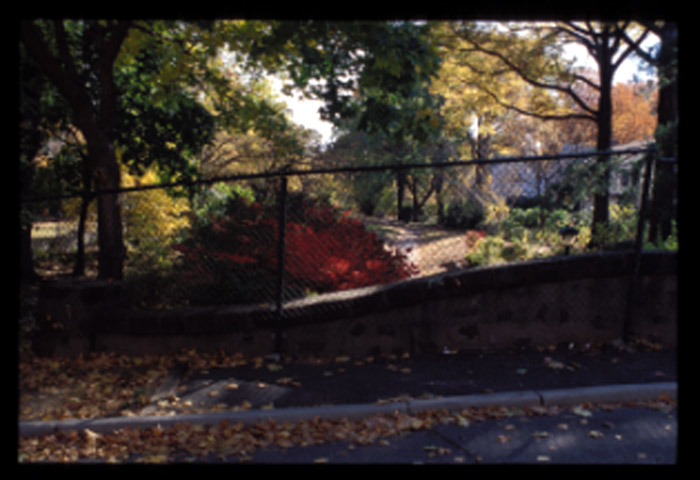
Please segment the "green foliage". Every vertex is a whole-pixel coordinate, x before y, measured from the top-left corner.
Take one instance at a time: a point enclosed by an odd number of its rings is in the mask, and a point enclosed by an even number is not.
[[[425,141],[439,124],[435,115],[436,99],[429,94],[427,87],[439,68],[439,56],[428,35],[428,28],[411,22],[333,22],[313,21],[283,22],[245,22],[249,25],[237,25],[238,30],[245,29],[250,39],[239,44],[251,63],[255,63],[267,69],[286,71],[296,88],[302,89],[307,96],[322,100],[325,104],[320,111],[323,118],[338,124],[345,119],[359,117],[358,129],[369,132],[381,132],[396,140],[409,136]]]
[[[385,196],[385,189],[391,182],[391,174],[386,170],[381,172],[373,172],[367,173],[359,172],[352,177],[352,186],[354,198],[358,205],[359,210],[366,215],[373,215],[377,210]]]
[[[450,202],[446,210],[445,217],[445,226],[453,228],[476,229],[485,218],[485,209],[477,199],[470,198],[466,200],[454,200]]]
[[[194,213],[198,222],[206,222],[211,218],[218,218],[233,213],[231,210],[236,204],[235,200],[240,198],[248,202],[256,201],[252,190],[236,183],[225,183],[221,182],[213,185],[196,196],[194,203]]]
[[[678,239],[677,222],[673,219],[671,222],[671,233],[666,239],[662,239],[660,235],[655,242],[646,242],[644,246],[645,249],[656,250],[666,250],[673,251],[678,250]]]
[[[614,248],[620,245],[631,245],[635,238],[637,231],[638,214],[636,208],[632,205],[621,206],[616,204],[612,204],[609,209],[610,217],[607,225],[599,225],[597,229],[593,229],[594,233],[592,239],[593,244],[602,246],[604,248]]]
[[[488,265],[498,263],[505,261],[502,256],[502,252],[507,243],[501,237],[493,236],[488,236],[479,241],[473,251],[467,254],[466,259],[471,265],[478,266]]]
[[[133,57],[129,63],[115,72],[115,80],[120,87],[120,108],[116,124],[117,141],[123,162],[135,173],[140,174],[155,163],[167,179],[190,179],[196,174],[192,161],[194,157],[213,137],[214,127],[214,118],[192,95],[172,84],[156,88],[162,81],[163,71],[170,59],[159,55],[156,48],[142,48]]]

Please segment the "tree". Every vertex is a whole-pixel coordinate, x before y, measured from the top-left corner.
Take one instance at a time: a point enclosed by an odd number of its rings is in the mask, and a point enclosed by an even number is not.
[[[193,22],[59,21],[37,21],[22,23],[22,69],[34,77],[47,79],[42,91],[25,89],[27,107],[37,95],[61,97],[64,109],[60,117],[63,128],[77,127],[84,141],[85,154],[83,190],[88,191],[91,186],[99,192],[113,192],[121,186],[119,164],[124,163],[132,174],[141,174],[156,164],[162,181],[191,180],[198,174],[194,157],[211,138],[215,123],[245,131],[266,122],[272,131],[278,126],[269,120],[274,114],[263,101],[225,76],[214,60],[223,41],[219,29]],[[119,199],[114,193],[98,194],[99,277],[121,279],[125,254]],[[211,113],[197,99],[199,92],[207,90],[218,93]],[[28,112],[29,119],[45,114]],[[43,128],[32,120],[32,128]]]
[[[180,160],[195,150],[179,151],[179,141],[152,143],[150,136],[171,136],[180,141],[187,132],[169,127],[191,116],[201,110],[188,94],[197,86],[205,86],[217,92],[214,117],[217,123],[237,126],[241,131],[266,109],[234,87],[212,62],[225,44],[239,55],[239,60],[271,70],[287,69],[296,87],[326,102],[322,112],[326,118],[336,120],[362,109],[365,128],[392,126],[411,128],[417,136],[425,133],[425,113],[429,111],[422,98],[414,95],[416,82],[430,76],[436,60],[420,27],[407,23],[246,22],[108,21],[22,21],[21,40],[26,51],[70,107],[72,122],[81,132],[86,141],[88,170],[95,189],[105,193],[98,196],[99,277],[104,278],[122,278],[124,250],[118,195],[112,193],[121,186],[116,143],[119,135],[135,134],[121,144],[123,160],[133,166],[154,156],[140,154],[157,146],[165,158],[172,159],[170,167],[158,170],[173,176],[192,174]],[[119,117],[120,98],[125,99],[132,117]],[[413,111],[405,113],[397,107],[402,102],[415,102]],[[359,87],[370,93],[357,102],[352,97]],[[408,61],[387,46],[406,48]],[[194,136],[204,134],[209,127],[198,123]],[[393,121],[385,124],[388,111]]]
[[[119,188],[120,173],[114,149],[114,129],[116,120],[117,98],[113,66],[130,25],[129,21],[94,22],[83,34],[80,45],[76,45],[76,39],[66,31],[76,27],[70,22],[56,21],[51,23],[23,21],[21,25],[21,39],[27,51],[34,59],[54,86],[71,107],[74,122],[84,135],[87,145],[89,167],[96,190],[113,191]],[[111,193],[98,197],[98,209],[99,277],[121,279],[125,251],[122,234],[120,209],[117,194]],[[83,57],[79,63],[74,53],[79,47]]]
[[[498,72],[504,69],[515,73],[534,89],[526,106],[509,103],[490,88],[489,79],[496,75],[492,70],[479,87],[504,106],[524,114],[543,119],[583,119],[594,122],[597,128],[596,147],[598,151],[609,151],[612,145],[612,88],[614,74],[621,64],[643,41],[650,32],[649,28],[638,28],[629,21],[619,22],[570,22],[501,25],[492,27],[482,24],[455,24],[452,29],[458,37],[470,43],[469,52],[488,55],[499,60]],[[573,42],[583,45],[597,63],[598,77],[596,81],[578,73],[571,68],[571,63],[561,62],[563,45]],[[606,190],[594,196],[593,229],[607,224],[609,199]],[[587,102],[576,92],[574,86],[579,81],[598,92],[595,105]],[[597,161],[603,168],[603,181],[607,182],[609,175],[609,156],[603,155]],[[579,110],[557,111],[557,106],[564,97]]]
[[[636,141],[644,141],[652,138],[656,127],[656,112],[658,96],[658,91],[653,85],[638,83],[617,83],[613,85],[612,92],[613,117],[612,122],[612,141],[618,145],[626,144]],[[558,123],[563,142],[570,144],[595,146],[597,134],[594,122],[576,120],[570,120]],[[578,88],[577,93],[588,102],[595,102],[597,98],[597,91],[593,89]]]
[[[22,197],[28,196],[36,180],[34,160],[37,156],[42,146],[46,144],[56,126],[62,124],[67,109],[65,104],[51,86],[49,81],[42,75],[39,66],[27,54],[20,43],[19,94],[19,110],[20,114],[19,131],[19,177],[20,193]],[[39,278],[34,269],[31,247],[31,240],[32,208],[24,206],[20,213],[20,276],[23,281],[32,281]]]
[[[635,53],[657,71],[659,88],[657,115],[657,130],[656,135],[661,155],[665,157],[678,158],[678,148],[677,133],[679,117],[678,78],[678,26],[675,21],[642,21],[645,28],[653,32],[661,40],[657,52],[645,52],[639,44],[625,35],[624,40],[634,49]],[[654,183],[654,192],[652,196],[650,220],[649,240],[655,242],[659,237],[666,239],[672,232],[673,202],[676,180],[673,163],[658,163]]]
[[[245,51],[249,56],[250,63],[259,65],[270,71],[285,71],[293,83],[286,86],[288,91],[301,90],[305,96],[326,101],[320,112],[322,117],[342,128],[344,120],[357,119],[352,128],[371,134],[377,143],[390,150],[398,161],[406,160],[416,144],[424,143],[434,138],[440,130],[440,121],[437,113],[439,101],[429,90],[429,85],[439,66],[437,51],[430,38],[428,26],[410,22],[275,22],[262,24],[248,23],[247,28],[257,32]],[[404,170],[396,170],[398,212],[401,212],[407,179]]]

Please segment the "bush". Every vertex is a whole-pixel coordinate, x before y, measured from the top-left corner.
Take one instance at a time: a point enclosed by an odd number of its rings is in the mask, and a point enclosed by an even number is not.
[[[474,229],[484,221],[485,217],[485,209],[476,199],[469,199],[464,201],[453,201],[449,203],[444,219],[445,226],[452,228]]]
[[[275,209],[237,197],[227,209],[228,215],[197,222],[188,239],[174,247],[183,255],[179,281],[193,292],[192,303],[250,303],[271,300],[275,295],[277,272],[277,221]],[[290,220],[286,228],[285,281],[288,297],[310,292],[320,293],[392,282],[409,277],[415,270],[402,253],[386,251],[382,242],[374,233],[368,232],[360,221],[341,214],[328,206],[292,202]]]
[[[616,204],[611,204],[609,220],[607,225],[598,225],[597,231],[592,240],[594,244],[607,248],[615,248],[620,246],[627,247],[633,243],[636,235],[637,223],[637,209],[632,205],[620,206]]]
[[[470,264],[475,266],[482,265],[490,265],[504,260],[502,257],[502,252],[507,243],[502,238],[494,236],[488,236],[479,241],[473,251],[466,255],[466,259]]]

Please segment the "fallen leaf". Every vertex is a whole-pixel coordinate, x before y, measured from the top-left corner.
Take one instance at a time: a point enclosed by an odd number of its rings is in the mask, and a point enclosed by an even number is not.
[[[546,431],[537,431],[533,433],[532,432],[532,436],[536,438],[542,438],[549,437],[549,433]]]
[[[429,452],[429,456],[433,457],[437,455],[447,455],[451,454],[451,449],[445,447],[441,447],[433,445],[427,445],[423,447],[423,450]]]
[[[324,457],[320,457],[320,458],[315,459],[314,458],[313,463],[318,464],[323,464],[328,463],[328,459]]]
[[[596,430],[593,430],[588,433],[588,437],[593,438],[600,438],[604,436],[605,435],[601,432]]]
[[[228,384],[224,387],[228,390],[235,390],[239,388],[239,384],[238,384],[234,382]]]
[[[660,394],[658,398],[657,397],[658,401],[660,401],[666,403],[673,403],[673,399],[668,393],[664,392],[665,393]]]
[[[536,459],[539,462],[547,462],[551,461],[551,458],[549,456],[543,455],[538,455]]]
[[[417,418],[413,418],[415,419],[412,419],[410,425],[411,429],[416,430],[418,430],[424,427],[424,423],[421,419]]]
[[[508,442],[512,439],[511,438],[509,435],[503,435],[501,434],[497,436],[497,442],[503,444]]]
[[[554,360],[550,357],[545,357],[544,361],[545,365],[552,369],[559,370],[559,369],[563,369],[567,366],[562,362]]]
[[[593,415],[591,411],[584,409],[583,407],[579,405],[572,408],[572,413],[579,416],[584,417],[590,417]]]

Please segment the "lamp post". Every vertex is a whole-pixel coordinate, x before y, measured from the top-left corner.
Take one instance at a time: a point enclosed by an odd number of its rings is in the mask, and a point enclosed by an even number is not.
[[[576,228],[570,225],[560,228],[559,233],[565,248],[565,255],[569,255],[570,250],[574,243],[579,232]]]

